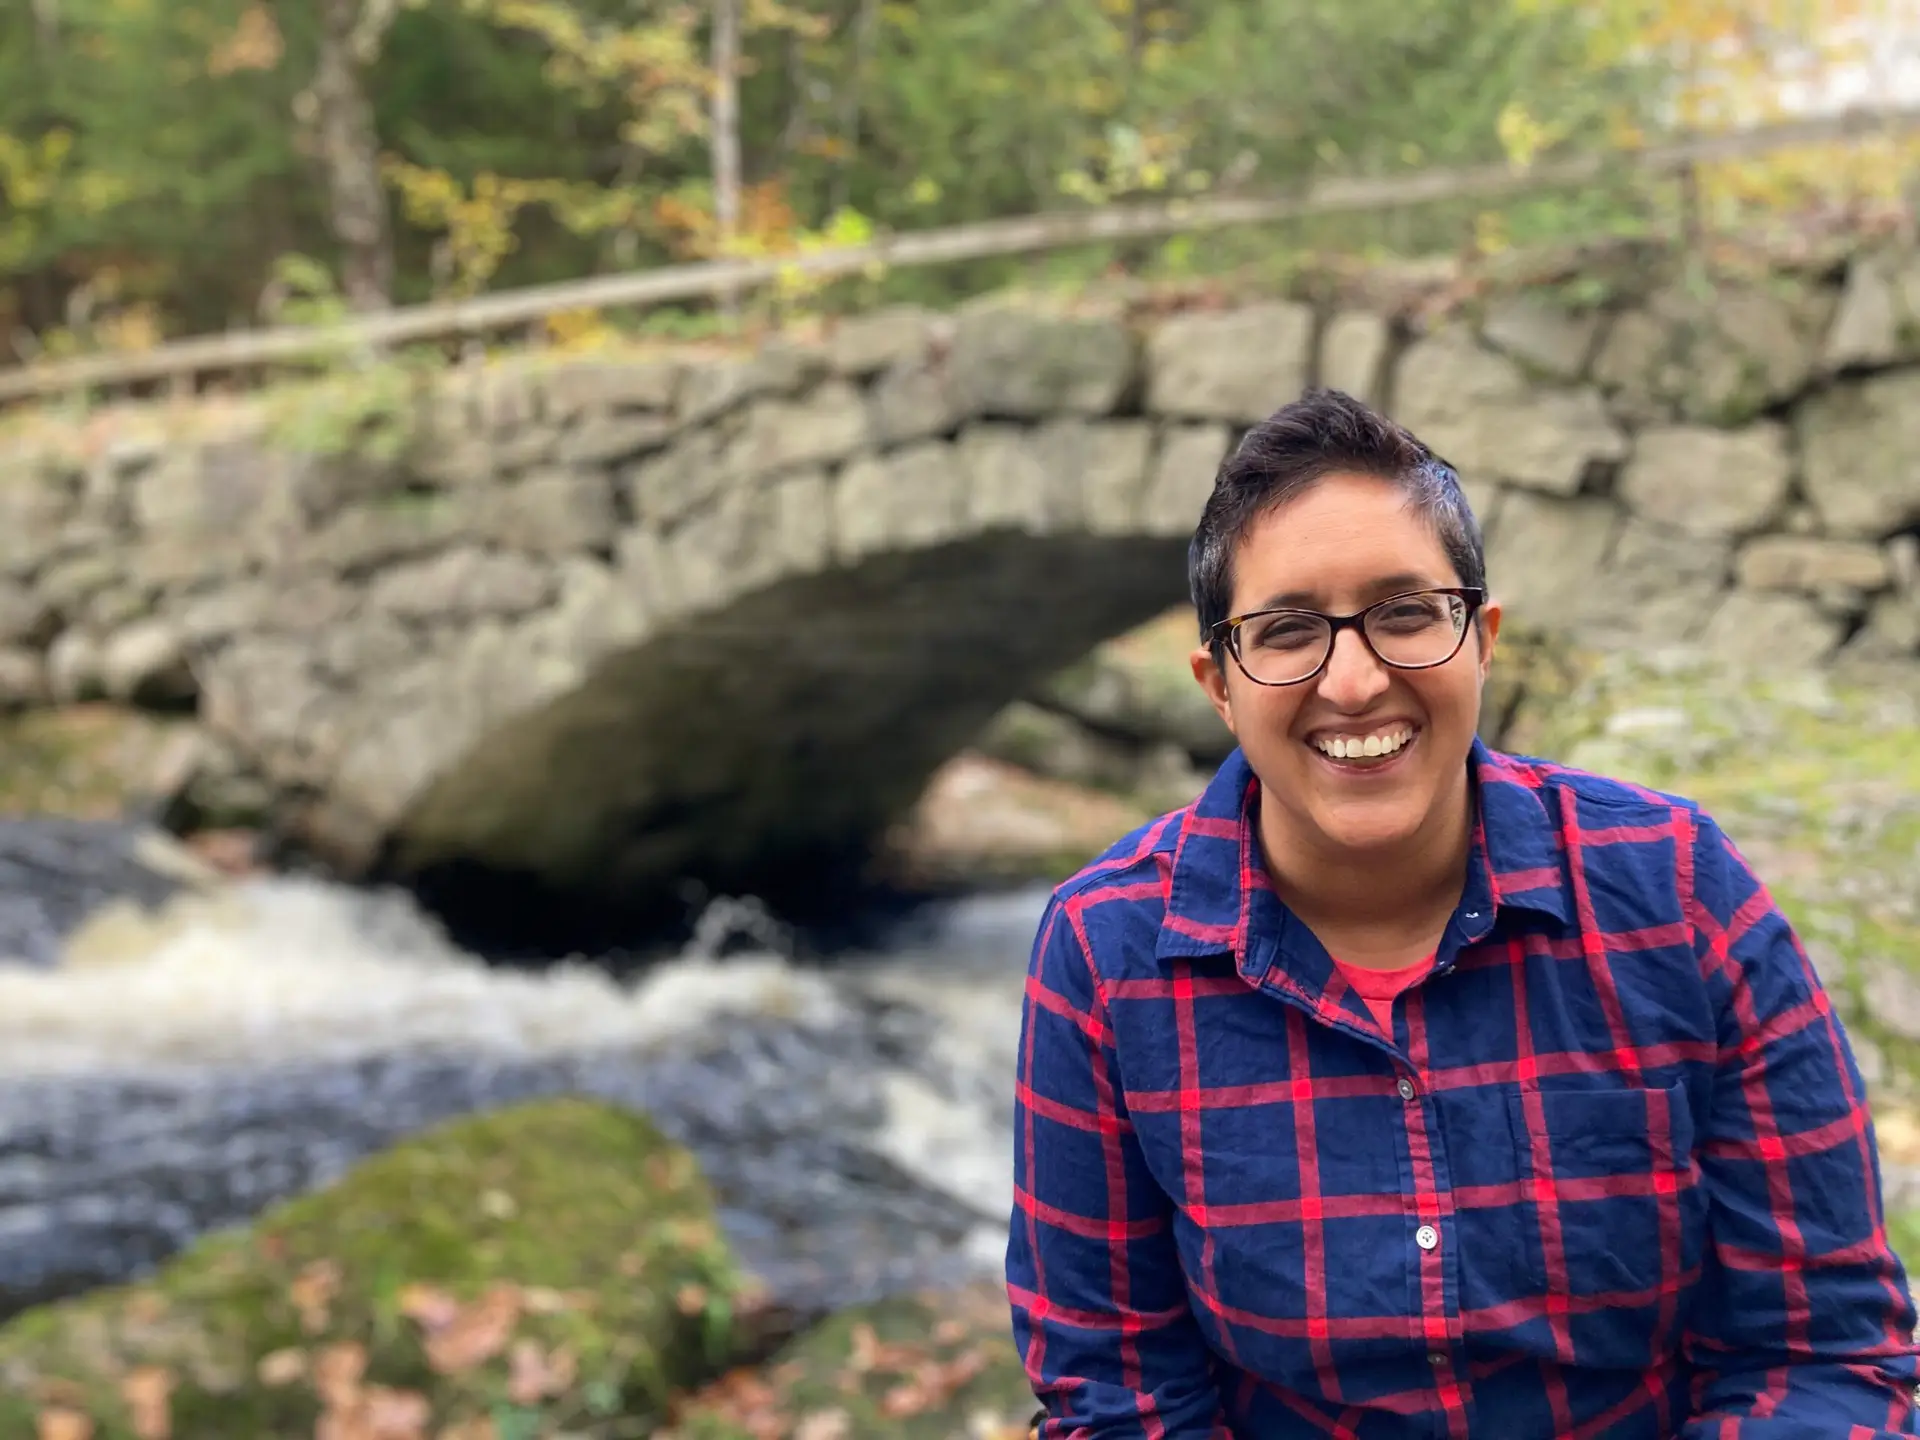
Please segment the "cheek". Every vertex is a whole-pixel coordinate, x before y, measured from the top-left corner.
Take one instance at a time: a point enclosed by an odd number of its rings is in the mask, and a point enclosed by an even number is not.
[[[1236,729],[1244,743],[1248,738],[1269,748],[1286,742],[1300,706],[1300,697],[1296,690],[1257,686],[1246,681],[1229,693]]]

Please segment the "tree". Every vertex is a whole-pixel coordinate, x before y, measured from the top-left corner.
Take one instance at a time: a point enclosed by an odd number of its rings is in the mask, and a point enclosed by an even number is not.
[[[381,170],[380,143],[365,85],[397,12],[397,0],[319,0],[321,21],[318,55],[311,85],[300,97],[295,115],[304,122],[310,117],[326,182],[332,231],[341,253],[341,291],[351,307],[363,311],[382,309],[392,301],[394,262],[387,200]]]

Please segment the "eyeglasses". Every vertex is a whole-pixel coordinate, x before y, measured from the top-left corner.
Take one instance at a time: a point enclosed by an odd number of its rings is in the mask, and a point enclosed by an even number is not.
[[[1319,674],[1330,659],[1337,635],[1346,628],[1357,629],[1370,652],[1384,665],[1401,670],[1427,669],[1448,663],[1462,647],[1471,618],[1486,596],[1479,587],[1434,588],[1391,596],[1350,615],[1335,616],[1305,609],[1280,609],[1252,612],[1219,621],[1209,633],[1213,644],[1226,646],[1248,679],[1260,685],[1285,686],[1304,682]]]

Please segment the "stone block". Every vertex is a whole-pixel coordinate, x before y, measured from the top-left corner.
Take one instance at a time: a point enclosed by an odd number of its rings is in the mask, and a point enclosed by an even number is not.
[[[917,305],[897,305],[842,319],[835,325],[826,349],[833,372],[847,378],[864,378],[897,368],[908,370],[919,369],[932,351],[941,320],[932,311]]]
[[[681,378],[681,366],[671,359],[634,357],[566,361],[552,368],[545,377],[546,411],[550,418],[559,421],[594,412],[617,413],[635,411],[672,412]]]
[[[1161,321],[1148,338],[1146,404],[1152,414],[1174,418],[1254,424],[1301,396],[1310,375],[1315,318],[1310,307],[1295,303],[1269,302],[1230,311],[1180,315]]]
[[[1637,419],[1677,418],[1720,426],[1741,425],[1798,393],[1810,380],[1831,314],[1831,300],[1815,288],[1782,281],[1777,284],[1727,282],[1705,291],[1675,283],[1652,294],[1644,308],[1617,317],[1594,365],[1596,378],[1612,392],[1619,412]]]
[[[1576,311],[1531,291],[1497,298],[1489,306],[1479,329],[1486,343],[1538,373],[1562,381],[1577,381],[1585,375],[1600,330],[1600,315],[1593,311]]]
[[[163,619],[152,618],[130,624],[108,635],[99,649],[100,686],[108,698],[125,703],[148,704],[176,703],[193,697],[197,686],[187,664],[184,639],[177,626]]]
[[[1391,343],[1391,331],[1388,321],[1380,315],[1362,311],[1343,311],[1330,318],[1320,343],[1319,384],[1343,392],[1367,404],[1378,404]]]
[[[1740,549],[1735,569],[1741,585],[1755,591],[1785,591],[1816,595],[1831,589],[1869,593],[1885,588],[1890,579],[1887,555],[1882,548],[1871,543],[1807,536],[1773,535],[1758,537]]]
[[[39,651],[16,645],[0,646],[0,713],[43,705],[49,699],[46,660]]]
[[[551,450],[552,458],[562,465],[612,465],[659,451],[669,444],[680,428],[678,422],[665,415],[642,413],[589,414],[573,428],[559,435]]]
[[[729,482],[729,474],[723,467],[724,438],[710,430],[697,430],[686,433],[668,450],[624,470],[620,479],[631,515],[662,530],[692,511],[713,502]]]
[[[56,704],[69,704],[98,698],[103,694],[101,642],[98,636],[79,628],[68,628],[55,638],[46,653],[45,672],[49,696]]]
[[[476,538],[489,540],[501,547],[549,557],[596,550],[610,550],[619,524],[614,501],[613,483],[605,474],[575,469],[547,468],[493,488],[475,497],[477,515]]]
[[[23,645],[34,647],[45,645],[57,628],[57,615],[42,593],[20,582],[0,579],[0,647]]]
[[[1616,487],[1621,500],[1638,515],[1701,536],[1739,535],[1756,531],[1781,514],[1788,496],[1793,466],[1785,427],[1767,420],[1734,432],[1695,426],[1657,426],[1641,432]]]
[[[763,502],[772,520],[770,549],[775,561],[774,570],[777,575],[802,575],[818,573],[830,565],[833,553],[833,494],[828,471],[815,467],[787,473],[772,481]]]
[[[298,546],[294,561],[352,575],[401,559],[426,554],[464,537],[471,518],[467,507],[453,495],[427,494],[350,507]]]
[[[1448,328],[1414,344],[1400,360],[1394,384],[1394,416],[1465,476],[1484,482],[1500,482],[1559,496],[1576,495],[1593,465],[1617,463],[1627,455],[1628,438],[1611,419],[1598,392],[1590,388],[1546,389],[1534,387],[1514,361],[1483,348],[1462,330]]]
[[[956,442],[956,456],[963,472],[969,520],[979,530],[1010,529],[1032,534],[1051,533],[1069,522],[1074,508],[1062,502],[1077,499],[1077,491],[1060,483],[1063,478],[1049,470],[1049,458],[1026,428],[1001,422],[980,422],[969,425]]]
[[[1228,453],[1233,436],[1226,425],[1175,425],[1163,426],[1140,510],[1140,525],[1149,535],[1190,536],[1196,528],[1220,467]]]
[[[1592,616],[1602,586],[1604,565],[1621,518],[1615,507],[1605,500],[1588,497],[1565,499],[1516,490],[1503,500],[1499,527],[1488,549],[1487,564],[1491,596],[1503,604],[1509,623],[1536,630],[1566,631],[1579,629]]]
[[[1832,656],[1845,630],[1840,621],[1822,612],[1813,602],[1801,596],[1736,589],[1729,592],[1707,624],[1700,640],[1704,648],[1739,668],[1780,674],[1819,664]]]
[[[914,361],[903,361],[886,370],[873,385],[870,394],[874,440],[881,446],[890,447],[917,440],[940,437],[952,431],[962,419],[962,405],[946,369]]]
[[[991,302],[962,313],[956,320],[946,363],[962,413],[973,417],[1035,419],[1061,414],[1099,416],[1111,413],[1133,386],[1137,368],[1135,339],[1122,320],[1108,316],[1059,314],[1013,304]]]
[[[852,560],[881,549],[923,547],[954,538],[963,528],[967,511],[968,474],[953,446],[939,442],[923,442],[880,457],[865,457],[844,467],[835,488],[835,531],[837,551],[843,559]]]
[[[1912,319],[1904,315],[1897,284],[1894,257],[1881,252],[1867,252],[1852,257],[1841,297],[1821,355],[1821,369],[1831,372],[1858,366],[1882,366],[1896,361],[1903,355],[1902,332]]]
[[[60,478],[23,464],[14,465],[0,457],[0,577],[22,578],[33,573],[55,548],[63,527],[74,513],[78,498]]]
[[[373,577],[366,601],[371,610],[414,621],[459,624],[481,617],[515,617],[540,607],[552,598],[555,583],[549,570],[521,554],[492,552],[463,545],[426,559],[407,562]]]
[[[803,400],[760,399],[751,404],[739,435],[728,445],[722,466],[734,480],[754,479],[805,466],[830,465],[850,457],[869,443],[871,432],[866,400],[856,388],[840,380],[825,384]]]
[[[1920,596],[1904,594],[1881,595],[1871,604],[1864,626],[1845,648],[1848,655],[1875,661],[1910,661],[1920,656]]]
[[[1920,372],[1899,371],[1836,385],[1811,396],[1798,408],[1797,421],[1804,466],[1804,489],[1829,531],[1840,536],[1881,538],[1920,521]]]
[[[1657,647],[1695,641],[1717,609],[1732,573],[1733,549],[1727,539],[1693,535],[1667,524],[1657,524],[1628,513],[1620,521],[1614,542],[1593,585],[1592,599],[1577,615],[1577,633],[1587,643],[1606,649]]]
[[[1095,534],[1137,534],[1140,510],[1154,438],[1154,426],[1143,420],[1086,421],[1068,417],[1043,424],[1035,438],[1053,507],[1071,525]]]

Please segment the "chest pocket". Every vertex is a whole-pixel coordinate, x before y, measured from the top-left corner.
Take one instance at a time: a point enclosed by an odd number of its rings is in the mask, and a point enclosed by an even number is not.
[[[1648,1364],[1674,1342],[1684,1293],[1698,1275],[1706,1238],[1706,1195],[1693,1157],[1694,1123],[1687,1090],[1679,1084],[1664,1088],[1566,1088],[1522,1084],[1510,1095],[1525,1203],[1515,1207],[1515,1216],[1529,1232],[1520,1251],[1550,1315],[1562,1315],[1578,1362],[1604,1366]]]

